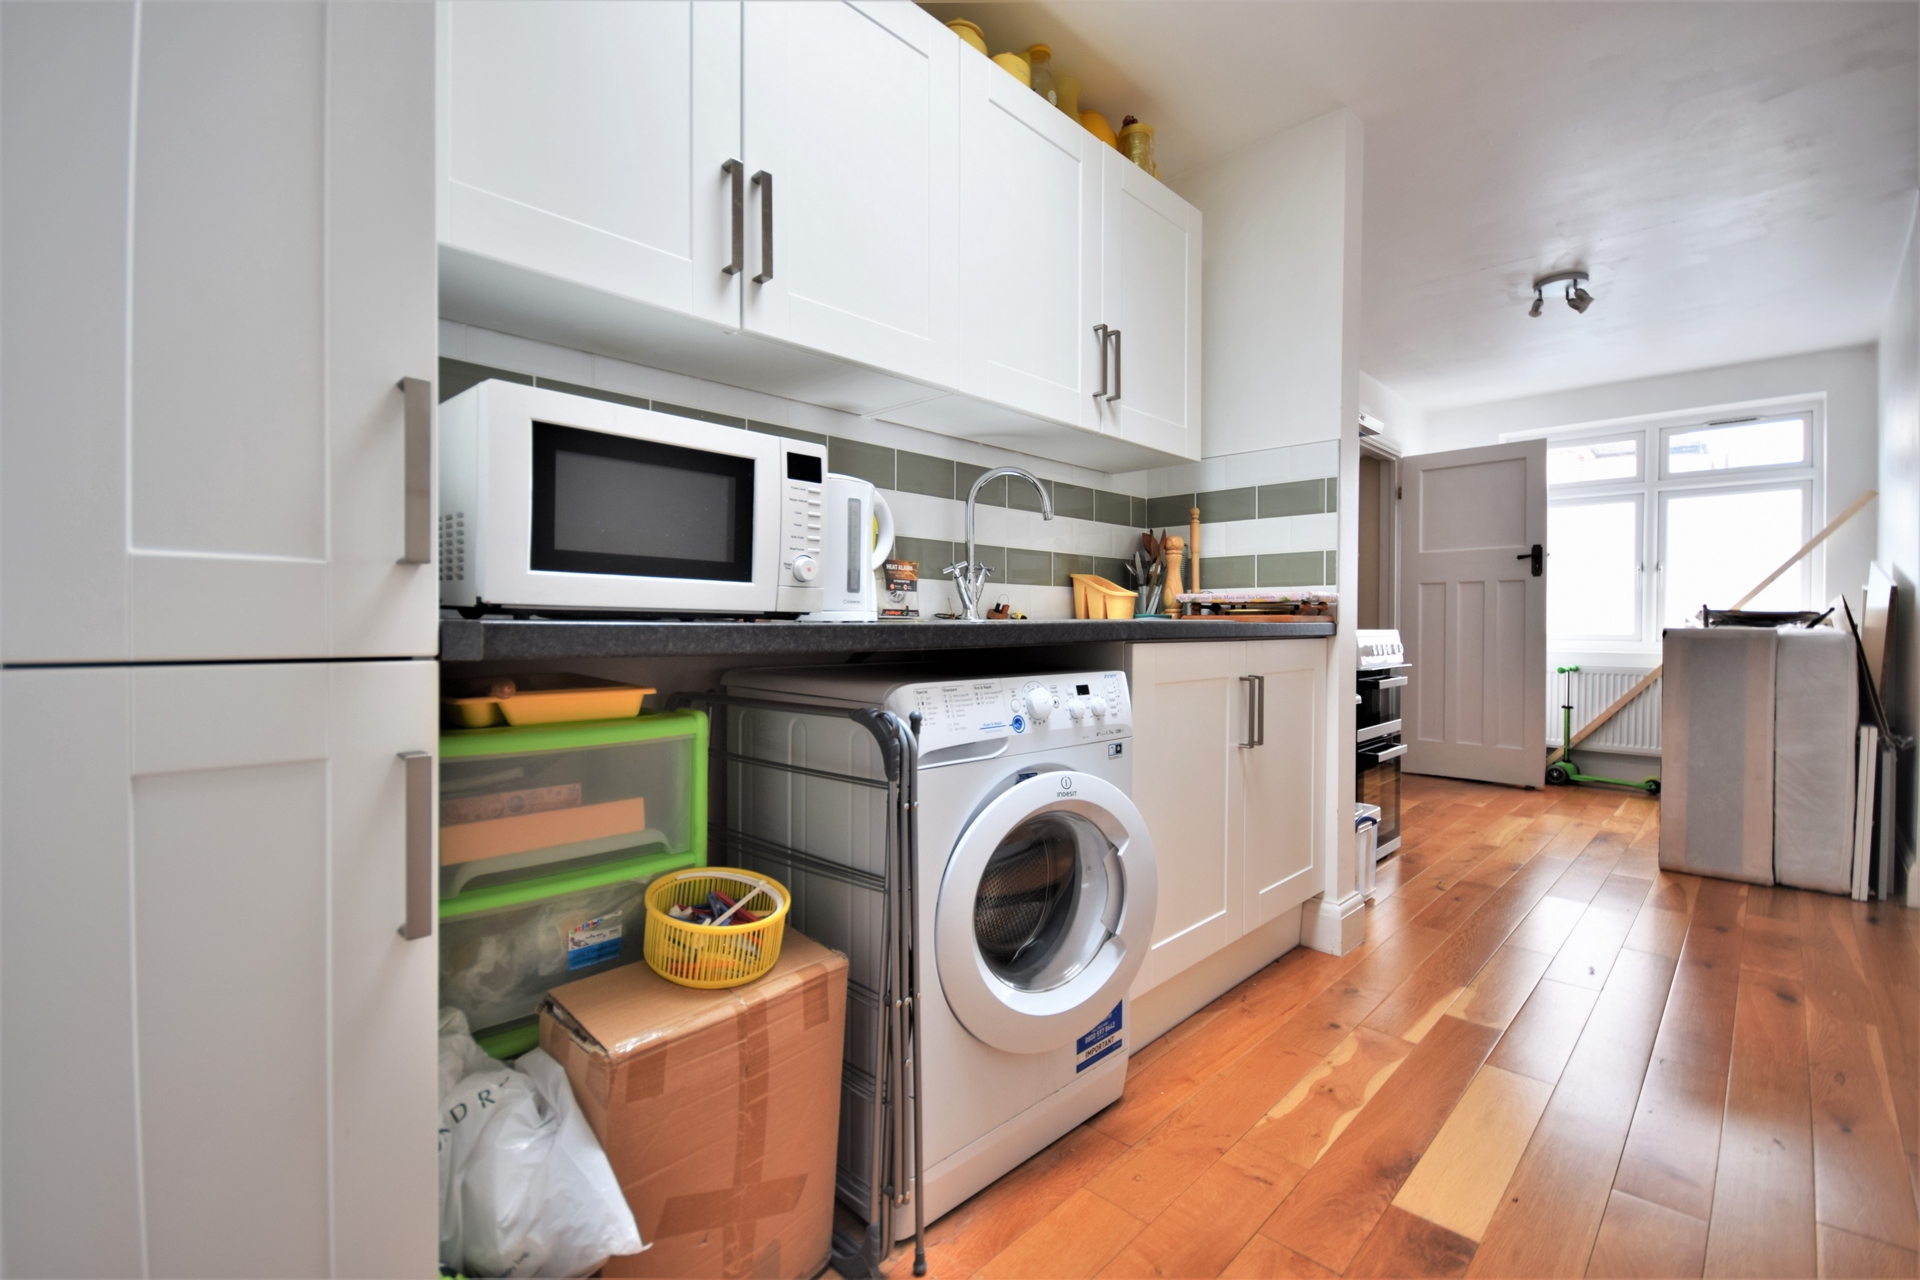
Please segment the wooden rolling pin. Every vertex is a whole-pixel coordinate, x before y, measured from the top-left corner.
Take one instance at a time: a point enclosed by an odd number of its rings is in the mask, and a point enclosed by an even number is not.
[[[1185,543],[1179,535],[1169,535],[1161,541],[1166,563],[1165,580],[1167,584],[1162,607],[1169,616],[1178,617],[1183,610],[1175,597],[1182,589],[1182,562]]]
[[[1191,591],[1198,594],[1201,590],[1200,567],[1200,509],[1196,506],[1190,509],[1190,533],[1188,543],[1188,556],[1190,567]]]

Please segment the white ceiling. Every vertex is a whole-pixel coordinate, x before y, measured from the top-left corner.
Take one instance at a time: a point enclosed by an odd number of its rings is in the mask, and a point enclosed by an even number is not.
[[[1057,67],[1084,80],[1082,105],[1154,123],[1161,173],[1170,179],[1342,104],[1365,124],[1363,369],[1430,410],[1869,341],[1877,335],[1920,178],[1920,24],[1915,3],[1594,3],[1278,2],[1274,0],[1018,0],[1012,3],[927,4],[936,14],[980,22],[994,51],[1047,41]],[[1540,320],[1526,317],[1533,275],[1571,265],[1590,268],[1596,302],[1583,317],[1551,298]]]

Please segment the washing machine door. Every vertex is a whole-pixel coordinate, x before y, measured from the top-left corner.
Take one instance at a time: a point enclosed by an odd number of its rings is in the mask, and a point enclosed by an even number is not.
[[[1036,1053],[1067,1046],[1102,1020],[1120,1002],[1147,954],[1157,899],[1157,877],[1151,840],[1137,808],[1117,787],[1092,775],[1055,770],[1021,781],[985,806],[962,833],[948,861],[937,901],[935,949],[939,981],[952,1011],[971,1034],[988,1044],[1011,1052]]]

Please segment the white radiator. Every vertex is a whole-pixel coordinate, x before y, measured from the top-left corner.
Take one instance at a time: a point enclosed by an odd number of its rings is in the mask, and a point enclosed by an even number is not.
[[[1580,746],[1600,751],[1658,756],[1661,752],[1661,681],[1657,681]],[[1576,733],[1643,678],[1647,670],[1584,668],[1573,676],[1574,729]],[[1550,748],[1562,745],[1561,729],[1566,677],[1549,670],[1546,743]]]

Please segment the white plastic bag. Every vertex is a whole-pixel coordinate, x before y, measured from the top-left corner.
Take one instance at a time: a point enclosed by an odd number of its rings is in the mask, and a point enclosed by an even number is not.
[[[610,1255],[637,1253],[646,1247],[605,1155],[578,1108],[563,1068],[541,1050],[533,1050],[512,1066],[489,1059],[467,1032],[464,1014],[448,1008],[441,1017],[441,1262],[444,1267],[479,1276],[528,1277],[582,1276],[599,1268]]]

